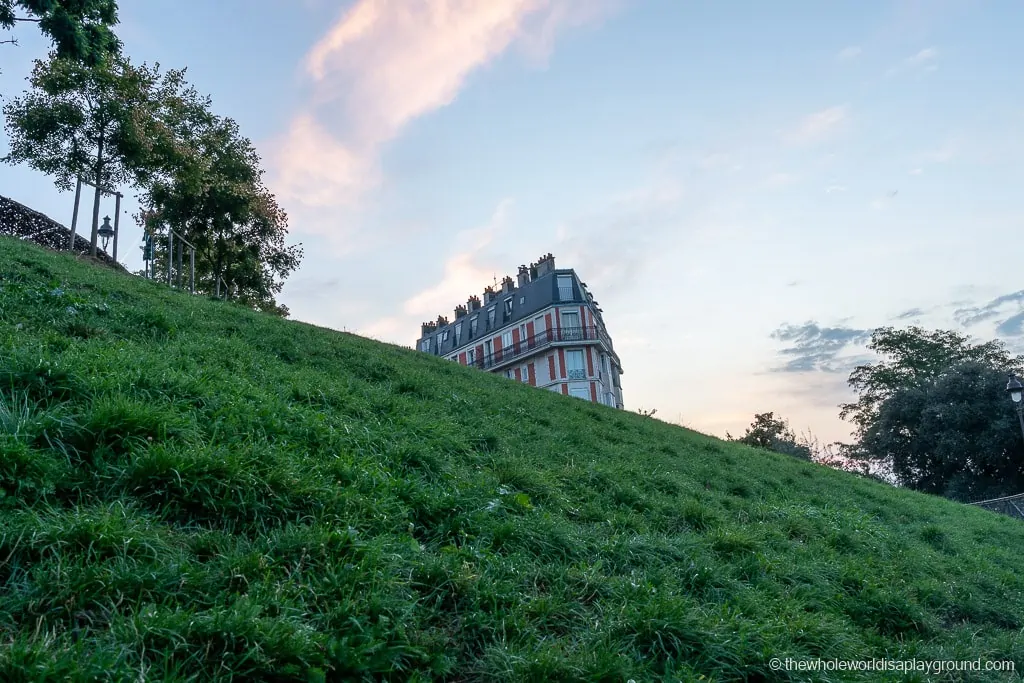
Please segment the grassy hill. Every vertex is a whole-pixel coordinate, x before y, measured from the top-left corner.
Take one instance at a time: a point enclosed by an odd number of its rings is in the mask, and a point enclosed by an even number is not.
[[[1012,660],[1024,670],[1024,524],[986,511],[891,488],[794,459],[730,444],[648,418],[546,392],[409,350],[242,310],[3,238],[0,252],[0,680],[447,680],[451,681],[844,680],[943,680],[923,674],[773,672],[770,658]],[[1008,680],[1006,673],[957,673],[947,680]]]

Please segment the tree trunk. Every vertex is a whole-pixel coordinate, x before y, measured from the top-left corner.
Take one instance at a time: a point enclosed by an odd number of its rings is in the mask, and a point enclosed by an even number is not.
[[[96,185],[95,190],[93,212],[90,246],[90,254],[93,258],[97,256],[98,231],[101,195],[104,137],[101,133],[99,138],[96,167],[96,171],[94,180]]]

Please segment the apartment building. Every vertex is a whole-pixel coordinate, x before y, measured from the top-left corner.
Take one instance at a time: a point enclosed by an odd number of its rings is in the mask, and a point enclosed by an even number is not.
[[[485,287],[482,300],[475,296],[455,308],[453,321],[441,315],[435,322],[423,323],[415,348],[462,364],[503,375],[512,380],[621,409],[623,404],[620,380],[622,368],[596,301],[573,269],[556,269],[554,256],[549,253],[530,266],[520,265],[517,278],[504,277],[500,289]]]

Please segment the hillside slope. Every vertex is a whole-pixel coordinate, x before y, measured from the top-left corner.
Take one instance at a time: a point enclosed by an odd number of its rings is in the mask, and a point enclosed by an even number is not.
[[[942,680],[931,675],[773,672],[770,658],[1011,660],[1024,669],[1023,526],[1019,521],[717,440],[666,423],[532,388],[426,355],[188,295],[13,240],[0,241],[0,680],[318,680],[585,681],[708,680]],[[956,680],[1007,680],[1006,673],[957,673]]]

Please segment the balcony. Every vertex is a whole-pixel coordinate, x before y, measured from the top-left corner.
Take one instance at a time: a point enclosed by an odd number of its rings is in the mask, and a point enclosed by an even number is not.
[[[538,351],[554,344],[569,342],[602,342],[611,351],[611,343],[609,338],[596,326],[588,327],[565,327],[545,331],[488,355],[479,355],[471,366],[486,370],[492,369],[528,355],[532,355]]]
[[[560,302],[572,301],[575,299],[571,285],[570,287],[558,287],[558,297]]]

